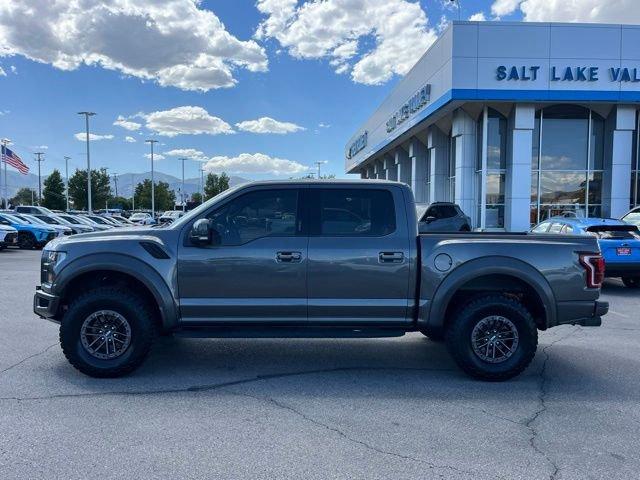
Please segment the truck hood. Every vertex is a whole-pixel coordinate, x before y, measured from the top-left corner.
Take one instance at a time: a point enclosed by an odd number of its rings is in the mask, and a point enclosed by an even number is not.
[[[154,239],[162,241],[163,233],[168,231],[165,229],[147,227],[116,228],[108,230],[79,234],[71,236],[59,237],[48,244],[47,248],[52,250],[70,248],[77,244],[99,243],[108,242],[110,243],[118,241],[138,241]]]

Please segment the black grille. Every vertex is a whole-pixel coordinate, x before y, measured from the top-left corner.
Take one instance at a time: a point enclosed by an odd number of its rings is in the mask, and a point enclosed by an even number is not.
[[[8,233],[5,237],[5,243],[10,244],[15,243],[17,240],[17,233]]]

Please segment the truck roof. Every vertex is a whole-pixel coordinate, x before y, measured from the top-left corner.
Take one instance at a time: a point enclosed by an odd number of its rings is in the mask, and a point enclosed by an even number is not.
[[[253,181],[236,185],[236,187],[254,185],[280,185],[284,184],[289,185],[294,185],[298,184],[303,185],[315,184],[320,185],[360,185],[364,184],[377,185],[404,185],[403,183],[389,180],[369,179],[328,179],[324,180],[310,179],[289,179],[285,180],[263,180]]]

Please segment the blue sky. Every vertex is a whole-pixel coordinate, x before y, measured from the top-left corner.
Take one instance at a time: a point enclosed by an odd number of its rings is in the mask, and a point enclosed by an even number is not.
[[[306,12],[308,6],[294,0],[260,0],[261,7],[253,0],[209,0],[194,4],[192,0],[115,0],[102,2],[106,8],[90,12],[66,11],[77,23],[68,25],[60,23],[69,20],[48,9],[46,0],[23,0],[24,11],[17,11],[13,0],[0,0],[0,136],[13,140],[14,149],[36,172],[33,151],[45,151],[43,174],[64,166],[63,155],[72,156],[71,167],[85,166],[85,144],[73,137],[84,130],[84,121],[76,112],[89,109],[98,113],[91,121],[91,133],[113,137],[91,142],[92,166],[109,168],[110,173],[140,172],[149,170],[147,137],[159,139],[157,150],[166,157],[157,161],[155,169],[178,176],[179,157],[165,154],[177,149],[190,149],[214,171],[225,169],[247,178],[300,176],[313,169],[316,161],[326,162],[322,171],[344,177],[343,148],[349,137],[379,104],[440,31],[447,19],[458,19],[458,11],[445,0],[328,0],[331,11]],[[525,7],[517,0],[461,0],[461,19],[481,14],[488,19],[495,17],[496,3],[503,20],[521,20]],[[264,116],[276,120],[275,129],[295,130],[285,134],[247,132],[236,124],[260,119]],[[156,22],[161,32],[135,34],[139,24],[113,21],[122,11],[127,22],[141,11],[147,22]],[[198,38],[170,30],[185,18],[191,31],[210,21],[211,28]],[[182,106],[204,115],[205,127],[201,129],[183,118],[174,119]],[[377,23],[350,10],[355,3],[357,8],[374,8],[386,20]],[[192,69],[200,53],[209,54],[206,70]],[[95,25],[89,32],[79,31],[70,39],[55,36],[88,25]],[[120,116],[138,130],[128,130],[113,123]],[[189,134],[195,130],[235,131],[231,134]],[[328,33],[324,27],[334,23],[354,23]],[[192,161],[187,168],[187,176],[197,176],[198,162]],[[167,134],[167,125],[187,121]],[[153,4],[172,4],[163,10],[153,10]],[[129,1],[136,5],[137,13],[131,15]],[[187,6],[193,17],[181,14]],[[393,27],[394,19],[407,24]],[[393,10],[380,11],[393,3]],[[260,122],[252,128],[265,129]],[[127,135],[137,141],[125,142]],[[215,15],[202,18],[207,11]],[[542,0],[524,0],[531,4]]]

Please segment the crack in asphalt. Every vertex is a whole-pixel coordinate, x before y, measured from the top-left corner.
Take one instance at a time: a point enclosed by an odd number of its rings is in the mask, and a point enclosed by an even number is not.
[[[324,423],[307,415],[299,410],[289,405],[283,403],[271,397],[261,397],[252,395],[245,393],[233,392],[234,395],[246,396],[254,399],[272,404],[279,408],[290,412],[298,416],[304,420],[314,425],[335,433],[344,439],[352,443],[362,446],[367,449],[376,453],[422,464],[427,466],[432,469],[450,470],[458,474],[462,473],[474,476],[482,472],[460,469],[450,465],[444,465],[438,464],[421,459],[387,450],[376,447],[362,440],[350,436],[338,428]],[[497,477],[501,479],[506,477]]]
[[[34,354],[31,355],[24,358],[18,362],[11,365],[1,370],[0,371],[0,375],[18,366],[31,359],[44,354],[45,353],[50,349],[58,345],[58,343],[57,343],[50,345],[43,350]]]
[[[550,480],[555,480],[560,472],[560,468],[550,455],[543,451],[536,443],[539,433],[534,424],[541,416],[547,412],[548,408],[546,401],[546,397],[548,393],[547,388],[547,378],[546,374],[548,362],[550,358],[548,350],[559,342],[568,338],[581,330],[580,327],[575,327],[570,333],[553,341],[542,349],[542,353],[545,357],[543,361],[542,366],[539,372],[539,390],[538,399],[539,407],[527,421],[523,424],[531,433],[529,440],[530,447],[537,453],[544,457],[547,462],[552,467],[552,471],[549,476]]]
[[[138,396],[173,393],[196,393],[210,391],[228,387],[288,377],[329,373],[356,371],[403,371],[442,372],[453,371],[456,369],[450,368],[373,367],[355,367],[340,367],[321,369],[309,370],[257,375],[253,377],[212,384],[194,385],[182,388],[177,388],[149,390],[130,390],[57,394],[38,396],[15,397],[17,396],[0,397],[0,400],[25,401],[31,401],[55,399],[76,398],[95,397],[118,396]]]

